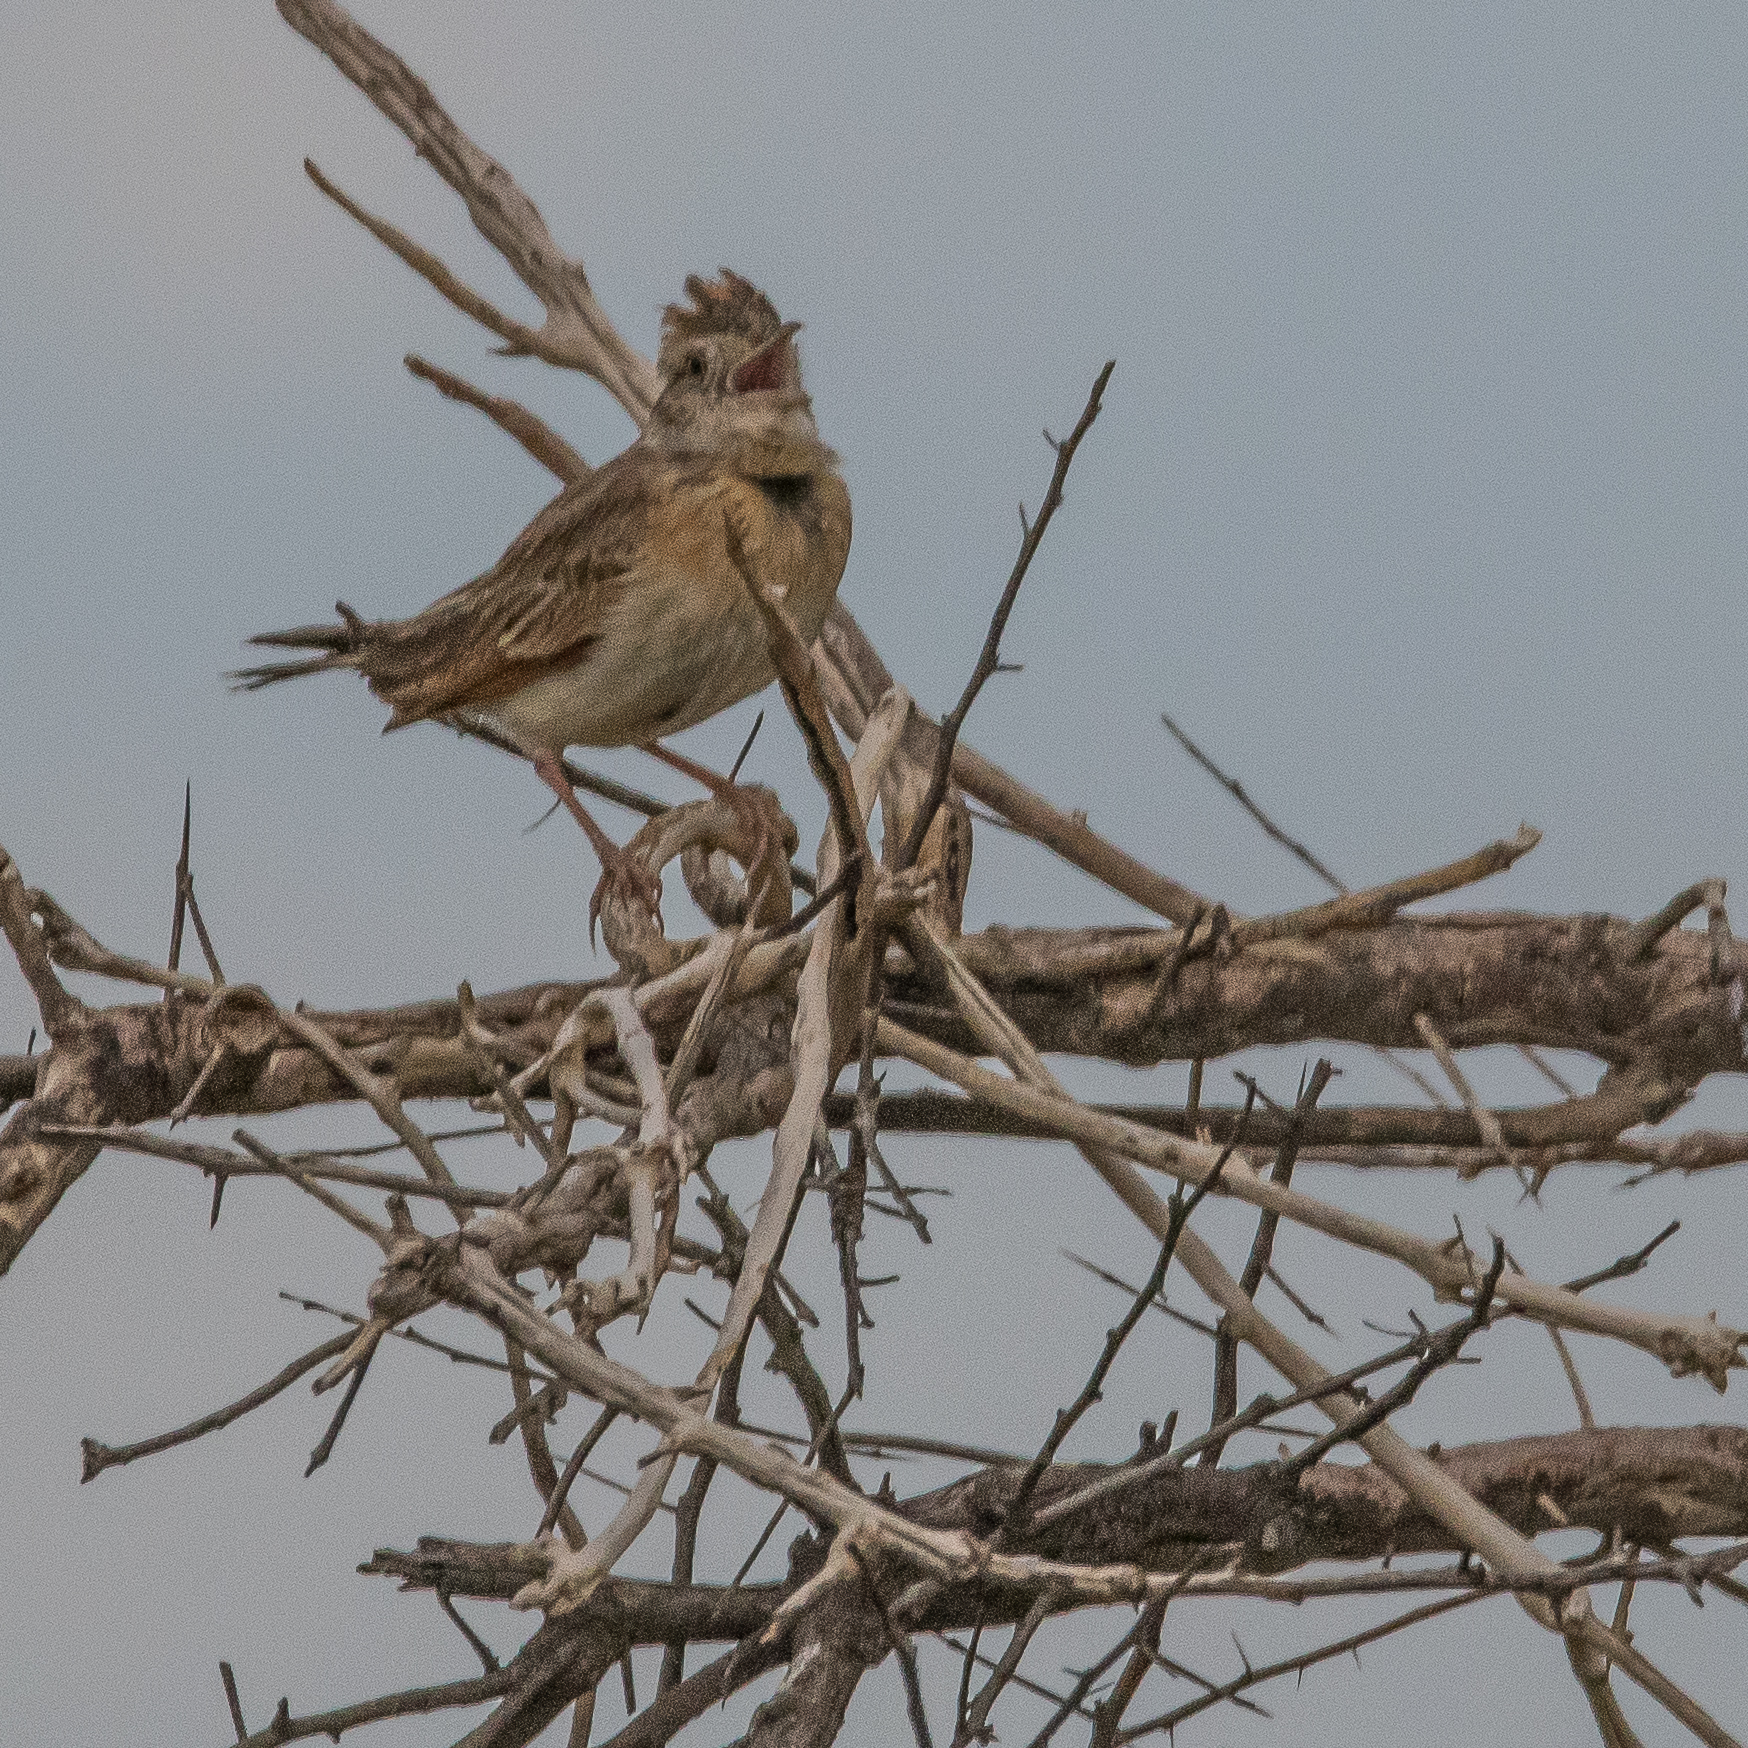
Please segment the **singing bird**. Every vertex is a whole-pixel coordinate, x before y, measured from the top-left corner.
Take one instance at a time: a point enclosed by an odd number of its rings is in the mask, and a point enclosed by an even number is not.
[[[815,639],[834,601],[851,539],[851,506],[835,453],[821,441],[793,342],[800,324],[782,321],[769,299],[744,278],[724,268],[719,279],[687,277],[687,302],[664,310],[658,360],[660,391],[645,429],[629,449],[564,490],[535,517],[491,568],[405,620],[369,621],[337,602],[341,622],[257,635],[251,644],[321,652],[239,671],[230,676],[243,690],[329,669],[357,669],[391,712],[384,733],[427,719],[486,730],[523,753],[584,829],[604,869],[596,904],[609,882],[650,901],[660,891],[591,818],[562,771],[565,748],[637,745],[720,791],[729,783],[656,743],[762,690],[775,676],[764,625],[729,550],[732,526],[752,577],[780,599],[804,645]]]

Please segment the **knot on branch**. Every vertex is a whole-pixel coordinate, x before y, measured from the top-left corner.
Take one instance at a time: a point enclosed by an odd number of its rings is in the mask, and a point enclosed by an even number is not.
[[[1689,1318],[1671,1322],[1658,1336],[1658,1353],[1674,1377],[1701,1375],[1721,1394],[1726,1390],[1729,1370],[1742,1364],[1741,1350],[1745,1335],[1720,1325],[1715,1310],[1704,1319]]]

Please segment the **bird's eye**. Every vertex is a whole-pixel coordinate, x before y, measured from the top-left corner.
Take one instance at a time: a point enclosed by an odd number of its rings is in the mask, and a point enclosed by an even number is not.
[[[697,354],[693,354],[688,358],[686,366],[688,374],[694,377],[701,377],[705,371],[705,364],[703,358]]]

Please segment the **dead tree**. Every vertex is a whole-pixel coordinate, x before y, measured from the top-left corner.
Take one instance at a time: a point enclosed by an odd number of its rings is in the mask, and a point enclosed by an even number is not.
[[[677,942],[613,900],[603,920],[617,975],[370,1011],[313,1013],[224,978],[194,899],[186,834],[166,965],[106,948],[0,851],[0,924],[40,1009],[47,1050],[0,1061],[0,1268],[6,1268],[104,1147],[183,1161],[212,1179],[214,1219],[230,1177],[280,1178],[377,1243],[382,1264],[340,1332],[225,1409],[131,1447],[85,1442],[86,1477],[217,1430],[306,1376],[340,1402],[311,1466],[326,1460],[381,1344],[439,1305],[463,1310],[496,1335],[535,1494],[527,1541],[493,1546],[429,1536],[366,1567],[435,1594],[482,1658],[483,1672],[322,1712],[249,1720],[224,1668],[238,1743],[339,1736],[370,1721],[493,1702],[466,1744],[526,1744],[570,1709],[572,1743],[589,1741],[598,1683],[625,1669],[630,1717],[615,1744],[663,1744],[728,1696],[786,1666],[744,1737],[761,1748],[832,1742],[863,1674],[896,1658],[916,1741],[989,1742],[1014,1694],[1044,1696],[1039,1744],[1075,1730],[1101,1746],[1153,1737],[1287,1673],[1493,1595],[1515,1598],[1532,1630],[1557,1634],[1605,1744],[1637,1742],[1614,1691],[1618,1673],[1704,1743],[1734,1742],[1712,1696],[1688,1694],[1627,1631],[1634,1586],[1664,1583],[1748,1600],[1748,1430],[1708,1423],[1656,1431],[1594,1425],[1562,1332],[1589,1332],[1722,1392],[1745,1340],[1677,1285],[1675,1311],[1618,1303],[1596,1289],[1646,1266],[1658,1241],[1568,1283],[1541,1282],[1464,1237],[1408,1232],[1300,1187],[1298,1164],[1516,1175],[1532,1197],[1554,1171],[1599,1164],[1691,1173],[1748,1159],[1748,1135],[1650,1133],[1712,1075],[1744,1073],[1744,970],[1718,880],[1698,881],[1650,918],[1408,911],[1506,869],[1537,842],[1529,829],[1448,866],[1352,893],[1259,813],[1258,820],[1339,889],[1327,902],[1277,916],[1243,916],[1149,869],[979,755],[959,736],[1111,372],[1107,365],[1065,439],[959,706],[939,725],[919,712],[841,605],[812,652],[748,575],[831,821],[811,863],[754,885],[733,813],[714,801],[667,809],[581,770],[578,782],[652,815],[633,843],[654,871],[676,861],[713,931]],[[1158,1248],[1156,1266],[1029,1460],[844,1424],[862,1381],[864,1211],[928,1225],[879,1141],[908,1130],[1068,1142]],[[509,174],[461,133],[420,79],[329,0],[279,0],[281,12],[405,133],[546,311],[537,328],[495,309],[428,252],[305,165],[318,187],[510,350],[595,377],[636,420],[648,414],[655,380]],[[1452,1312],[1336,1375],[1256,1305],[1282,1220],[1403,1267]],[[1444,1449],[1411,1446],[1391,1419],[1431,1377],[1508,1318],[1545,1327],[1573,1381],[1582,1427]],[[1204,1430],[1154,1429],[1101,1465],[1056,1460],[1125,1344],[1179,1273],[1215,1307],[1213,1410]],[[1433,1594],[1381,1625],[1158,1704],[1173,1612],[1232,1595],[1293,1602],[1395,1591]],[[961,931],[974,802],[1160,917],[1158,927]],[[1327,1042],[1431,1053],[1455,1097],[1429,1105],[1323,1106],[1324,1065],[1288,1103],[1255,1086],[1243,1109],[1202,1104],[1202,1065],[1255,1045]],[[599,1332],[643,1315],[676,1272],[715,1278],[727,1291],[707,1360],[692,1378],[656,1378],[607,1356]],[[805,1523],[781,1580],[695,1583],[714,1477],[727,1470]],[[282,1149],[239,1127],[232,1147],[193,1144],[154,1126],[192,1115],[250,1118],[345,1100],[366,1107],[410,1165]],[[843,1288],[844,1388],[835,1392],[781,1268],[797,1205],[810,1189],[828,1195]],[[412,1097],[468,1101],[526,1148],[526,1181],[512,1192],[469,1186],[404,1106]],[[1585,1053],[1601,1070],[1593,1090],[1492,1110],[1474,1092],[1458,1053],[1499,1043]],[[1195,1064],[1186,1108],[1097,1108],[1064,1092],[1048,1056]],[[644,1457],[612,1521],[586,1526],[566,1496],[616,1419],[643,1427]],[[1104,1654],[1067,1684],[1032,1677],[1026,1657],[1053,1616],[1126,1610]],[[562,480],[586,464],[530,412],[411,357],[414,372],[486,413]],[[909,1498],[863,1489],[850,1456],[908,1445],[963,1462],[963,1479]],[[755,1341],[792,1388],[798,1419],[783,1441],[741,1423],[740,1374]],[[709,1174],[718,1142],[771,1133],[771,1172],[749,1227]],[[541,1624],[502,1666],[454,1610],[454,1598],[510,1599]],[[1256,1208],[1255,1238],[1235,1275],[1196,1227],[1210,1196]],[[916,1639],[946,1637],[964,1661],[952,1715],[931,1715],[916,1675]],[[669,1580],[625,1577],[622,1559],[665,1505],[677,1514]],[[57,968],[106,974],[162,992],[152,1003],[92,1008],[63,987]],[[1265,1423],[1300,1442],[1273,1460],[1222,1467],[1228,1443]],[[878,1064],[901,1059],[928,1072],[935,1089],[882,1096]],[[562,1463],[546,1429],[570,1396],[592,1405]],[[1535,1539],[1552,1527],[1594,1531],[1593,1552],[1558,1562]],[[1240,1408],[1238,1351],[1256,1354],[1280,1382]],[[631,1655],[662,1648],[656,1692],[630,1698]],[[207,971],[181,968],[185,921],[200,939]],[[623,1267],[589,1273],[597,1241],[623,1246]],[[1611,1621],[1592,1605],[1596,1585],[1620,1589]]]

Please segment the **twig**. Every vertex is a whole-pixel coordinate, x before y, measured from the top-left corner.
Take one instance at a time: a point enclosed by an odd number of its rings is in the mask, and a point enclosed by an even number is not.
[[[1620,1258],[1602,1269],[1564,1283],[1565,1290],[1576,1293],[1585,1291],[1592,1286],[1613,1280],[1627,1278],[1643,1270],[1652,1254],[1665,1242],[1681,1230],[1681,1222],[1673,1219],[1657,1234],[1639,1249]]]
[[[520,1434],[529,1476],[544,1505],[538,1535],[558,1528],[568,1546],[575,1548],[585,1545],[588,1537],[578,1517],[564,1500],[570,1484],[562,1485],[544,1429],[565,1397],[562,1387],[552,1380],[533,1390],[523,1348],[505,1333],[504,1346],[514,1405],[513,1413],[492,1428],[488,1441],[501,1444],[513,1429]]]
[[[1307,1322],[1328,1334],[1334,1335],[1335,1331],[1329,1322],[1296,1291],[1275,1266],[1271,1263],[1265,1271],[1265,1278],[1274,1285]]]
[[[349,1347],[354,1336],[344,1332],[298,1357],[270,1379],[227,1406],[203,1416],[179,1428],[121,1447],[110,1447],[90,1437],[81,1438],[82,1468],[81,1483],[89,1482],[109,1468],[118,1467],[192,1441],[229,1425],[271,1400],[303,1376]]]
[[[443,396],[481,410],[553,475],[568,484],[585,480],[592,470],[582,456],[547,424],[518,402],[486,393],[461,378],[411,353],[403,360],[410,373],[431,383]]]
[[[1270,1181],[1285,1188],[1290,1183],[1305,1122],[1336,1071],[1327,1059],[1319,1059],[1310,1076],[1301,1088],[1270,1174]],[[1214,1397],[1209,1426],[1216,1425],[1236,1414],[1238,1352],[1236,1339],[1223,1327],[1216,1340]],[[1265,1210],[1259,1217],[1250,1253],[1239,1279],[1240,1290],[1253,1299],[1269,1272],[1279,1216]],[[1201,1466],[1217,1467],[1225,1441],[1210,1442],[1200,1457]]]
[[[1188,1719],[1223,1702],[1237,1698],[1244,1690],[1285,1674],[1301,1672],[1334,1657],[1355,1654],[1365,1646],[1424,1621],[1484,1599],[1485,1591],[1444,1598],[1404,1612],[1388,1621],[1314,1650],[1260,1668],[1247,1667],[1242,1675],[1169,1712],[1122,1731],[1114,1740],[1122,1745],[1150,1734],[1172,1731]]]
[[[1104,1674],[1139,1640],[1146,1619],[1145,1614],[1112,1648],[1093,1664],[1081,1671],[1068,1695],[1064,1696],[1046,1723],[1030,1741],[1027,1748],[1047,1748],[1067,1718],[1080,1710],[1084,1700]]]
[[[1253,800],[1239,781],[1220,769],[1168,714],[1162,713],[1161,722],[1190,757],[1231,794],[1269,837],[1281,845],[1317,874],[1340,895],[1352,890],[1333,873],[1303,844],[1287,835]]]
[[[232,1138],[261,1164],[273,1172],[286,1178],[341,1219],[375,1243],[385,1252],[390,1248],[392,1237],[390,1230],[365,1215],[344,1198],[327,1189],[310,1174],[275,1152],[247,1131],[240,1128],[233,1132]]]
[[[693,1581],[697,1536],[705,1501],[719,1465],[711,1457],[699,1457],[675,1513],[674,1550],[671,1578],[673,1585],[688,1585]],[[732,1426],[741,1424],[739,1396],[744,1349],[725,1372],[718,1388],[714,1417],[722,1424]],[[657,1699],[684,1682],[687,1640],[681,1635],[666,1641],[658,1680]]]
[[[594,1423],[572,1451],[564,1469],[558,1476],[549,1496],[535,1535],[536,1540],[552,1531],[565,1508],[567,1496],[578,1475],[582,1473],[588,1457],[618,1416],[619,1410],[610,1406],[602,1409]]]
[[[66,1124],[42,1125],[41,1134],[99,1141],[105,1149],[187,1163],[218,1179],[234,1176],[304,1177],[332,1181],[414,1197],[433,1198],[465,1208],[498,1208],[513,1200],[509,1192],[434,1183],[405,1174],[349,1165],[326,1153],[275,1154],[272,1164],[256,1156],[209,1144],[179,1141],[137,1128]]]
[[[948,788],[960,730],[984,684],[997,669],[1000,658],[1000,642],[1020,588],[1049,523],[1062,501],[1064,484],[1077,449],[1101,411],[1102,396],[1116,365],[1111,359],[1101,369],[1075,428],[1065,440],[1057,441],[1044,433],[1056,456],[1052,477],[1036,518],[1029,522],[1021,508],[1022,541],[1020,551],[991,619],[980,654],[957,704],[943,720],[930,779],[905,841],[892,866],[896,873],[914,865]]]
[[[321,1439],[311,1452],[304,1474],[306,1479],[328,1461],[368,1372],[376,1347],[372,1344],[364,1349],[351,1371],[346,1389],[334,1412],[329,1425]]]
[[[950,1649],[974,1662],[981,1667],[992,1670],[998,1666],[997,1660],[977,1651],[947,1632],[938,1632],[934,1635]],[[1017,1672],[1010,1677],[1010,1684],[1054,1705],[1061,1704],[1065,1696]],[[1092,1719],[1091,1710],[1077,1703],[1072,1711],[1088,1721]]]
[[[174,892],[172,924],[166,962],[167,968],[173,972],[179,969],[188,893],[191,843],[191,781],[186,781],[179,854],[173,874]],[[175,991],[165,990],[165,1001],[167,1005],[174,999]],[[247,1733],[239,1727],[239,1736]]]
[[[1170,1200],[1170,1225],[1152,1272],[1118,1325],[1108,1331],[1102,1351],[1075,1402],[1056,1414],[1051,1431],[1023,1475],[1019,1487],[1008,1504],[1004,1519],[1004,1539],[1011,1539],[1027,1527],[1032,1493],[1074,1425],[1094,1403],[1101,1399],[1103,1383],[1121,1348],[1161,1289],[1186,1221],[1215,1180],[1211,1179],[1186,1198],[1181,1191]]]
[[[829,1192],[831,1234],[838,1253],[840,1281],[844,1301],[847,1387],[850,1395],[861,1397],[865,1376],[860,1345],[860,1330],[875,1327],[861,1297],[856,1255],[862,1237],[873,1113],[878,1096],[874,1064],[874,1035],[880,1000],[881,972],[877,966],[872,974],[868,1002],[864,1009],[856,1096],[859,1119],[851,1131],[846,1168],[835,1175]],[[817,1139],[829,1152],[830,1140],[822,1118]]]
[[[425,1171],[430,1181],[453,1188],[455,1180],[428,1137],[406,1116],[390,1081],[369,1071],[351,1052],[343,1048],[324,1027],[300,1007],[293,1011],[279,1010],[276,1017],[285,1029],[310,1048],[365,1099],[383,1122],[400,1139]]]
[[[1248,918],[1233,923],[1231,933],[1232,946],[1240,949],[1253,943],[1290,938],[1313,938],[1337,929],[1374,927],[1390,920],[1403,906],[1476,883],[1508,868],[1540,842],[1541,832],[1523,824],[1513,839],[1496,841],[1472,855],[1443,866],[1305,908],[1268,917]]]
[[[457,1610],[448,1592],[439,1589],[436,1594],[440,1607],[446,1616],[458,1630],[479,1658],[486,1673],[490,1674],[501,1668],[500,1661],[490,1647]]]
[[[1192,1329],[1211,1340],[1216,1339],[1218,1333],[1215,1326],[1185,1313],[1170,1304],[1162,1294],[1154,1299],[1152,1308],[1185,1327]],[[1139,1291],[1137,1287],[1113,1271],[1109,1271],[1069,1250],[1063,1249],[1059,1254],[1106,1283],[1132,1296]]]
[[[1700,881],[1687,886],[1658,911],[1632,928],[1623,944],[1623,956],[1630,960],[1641,961],[1648,959],[1662,938],[1679,926],[1689,914],[1707,903],[1711,881]]]
[[[1056,1595],[1046,1589],[1035,1599],[1012,1635],[989,1679],[968,1706],[961,1705],[960,1720],[951,1748],[965,1748],[988,1740],[987,1729],[989,1715],[1001,1693],[1015,1680],[1020,1663],[1036,1632],[1056,1606]],[[975,1641],[964,1659],[967,1675],[976,1659]]]
[[[498,1671],[470,1679],[409,1690],[294,1719],[284,1701],[274,1719],[266,1728],[239,1741],[238,1748],[280,1748],[280,1744],[322,1736],[336,1741],[347,1730],[385,1719],[423,1715],[446,1709],[471,1706],[510,1693],[520,1678],[520,1672],[512,1665]]]
[[[1366,1432],[1412,1401],[1423,1383],[1437,1371],[1455,1362],[1468,1338],[1486,1327],[1491,1319],[1494,1296],[1506,1263],[1503,1242],[1495,1240],[1494,1253],[1487,1272],[1475,1290],[1470,1314],[1423,1340],[1420,1356],[1404,1377],[1337,1427],[1298,1450],[1281,1468],[1284,1479],[1304,1472],[1339,1444],[1360,1440]]]
[[[1481,1101],[1459,1065],[1453,1052],[1426,1013],[1415,1013],[1414,1020],[1416,1027],[1458,1094],[1476,1125],[1483,1143],[1502,1163],[1514,1171],[1528,1190],[1529,1181],[1507,1146],[1497,1116]]]
[[[442,1355],[454,1363],[509,1374],[513,1369],[504,1361],[472,1352],[432,1338],[410,1326],[395,1326],[387,1331],[391,1337]],[[322,1313],[342,1321],[355,1329],[365,1328],[367,1320],[355,1314],[313,1299],[281,1290],[280,1298],[303,1309]],[[544,1373],[530,1368],[529,1375],[535,1381],[543,1385],[557,1382]]]

